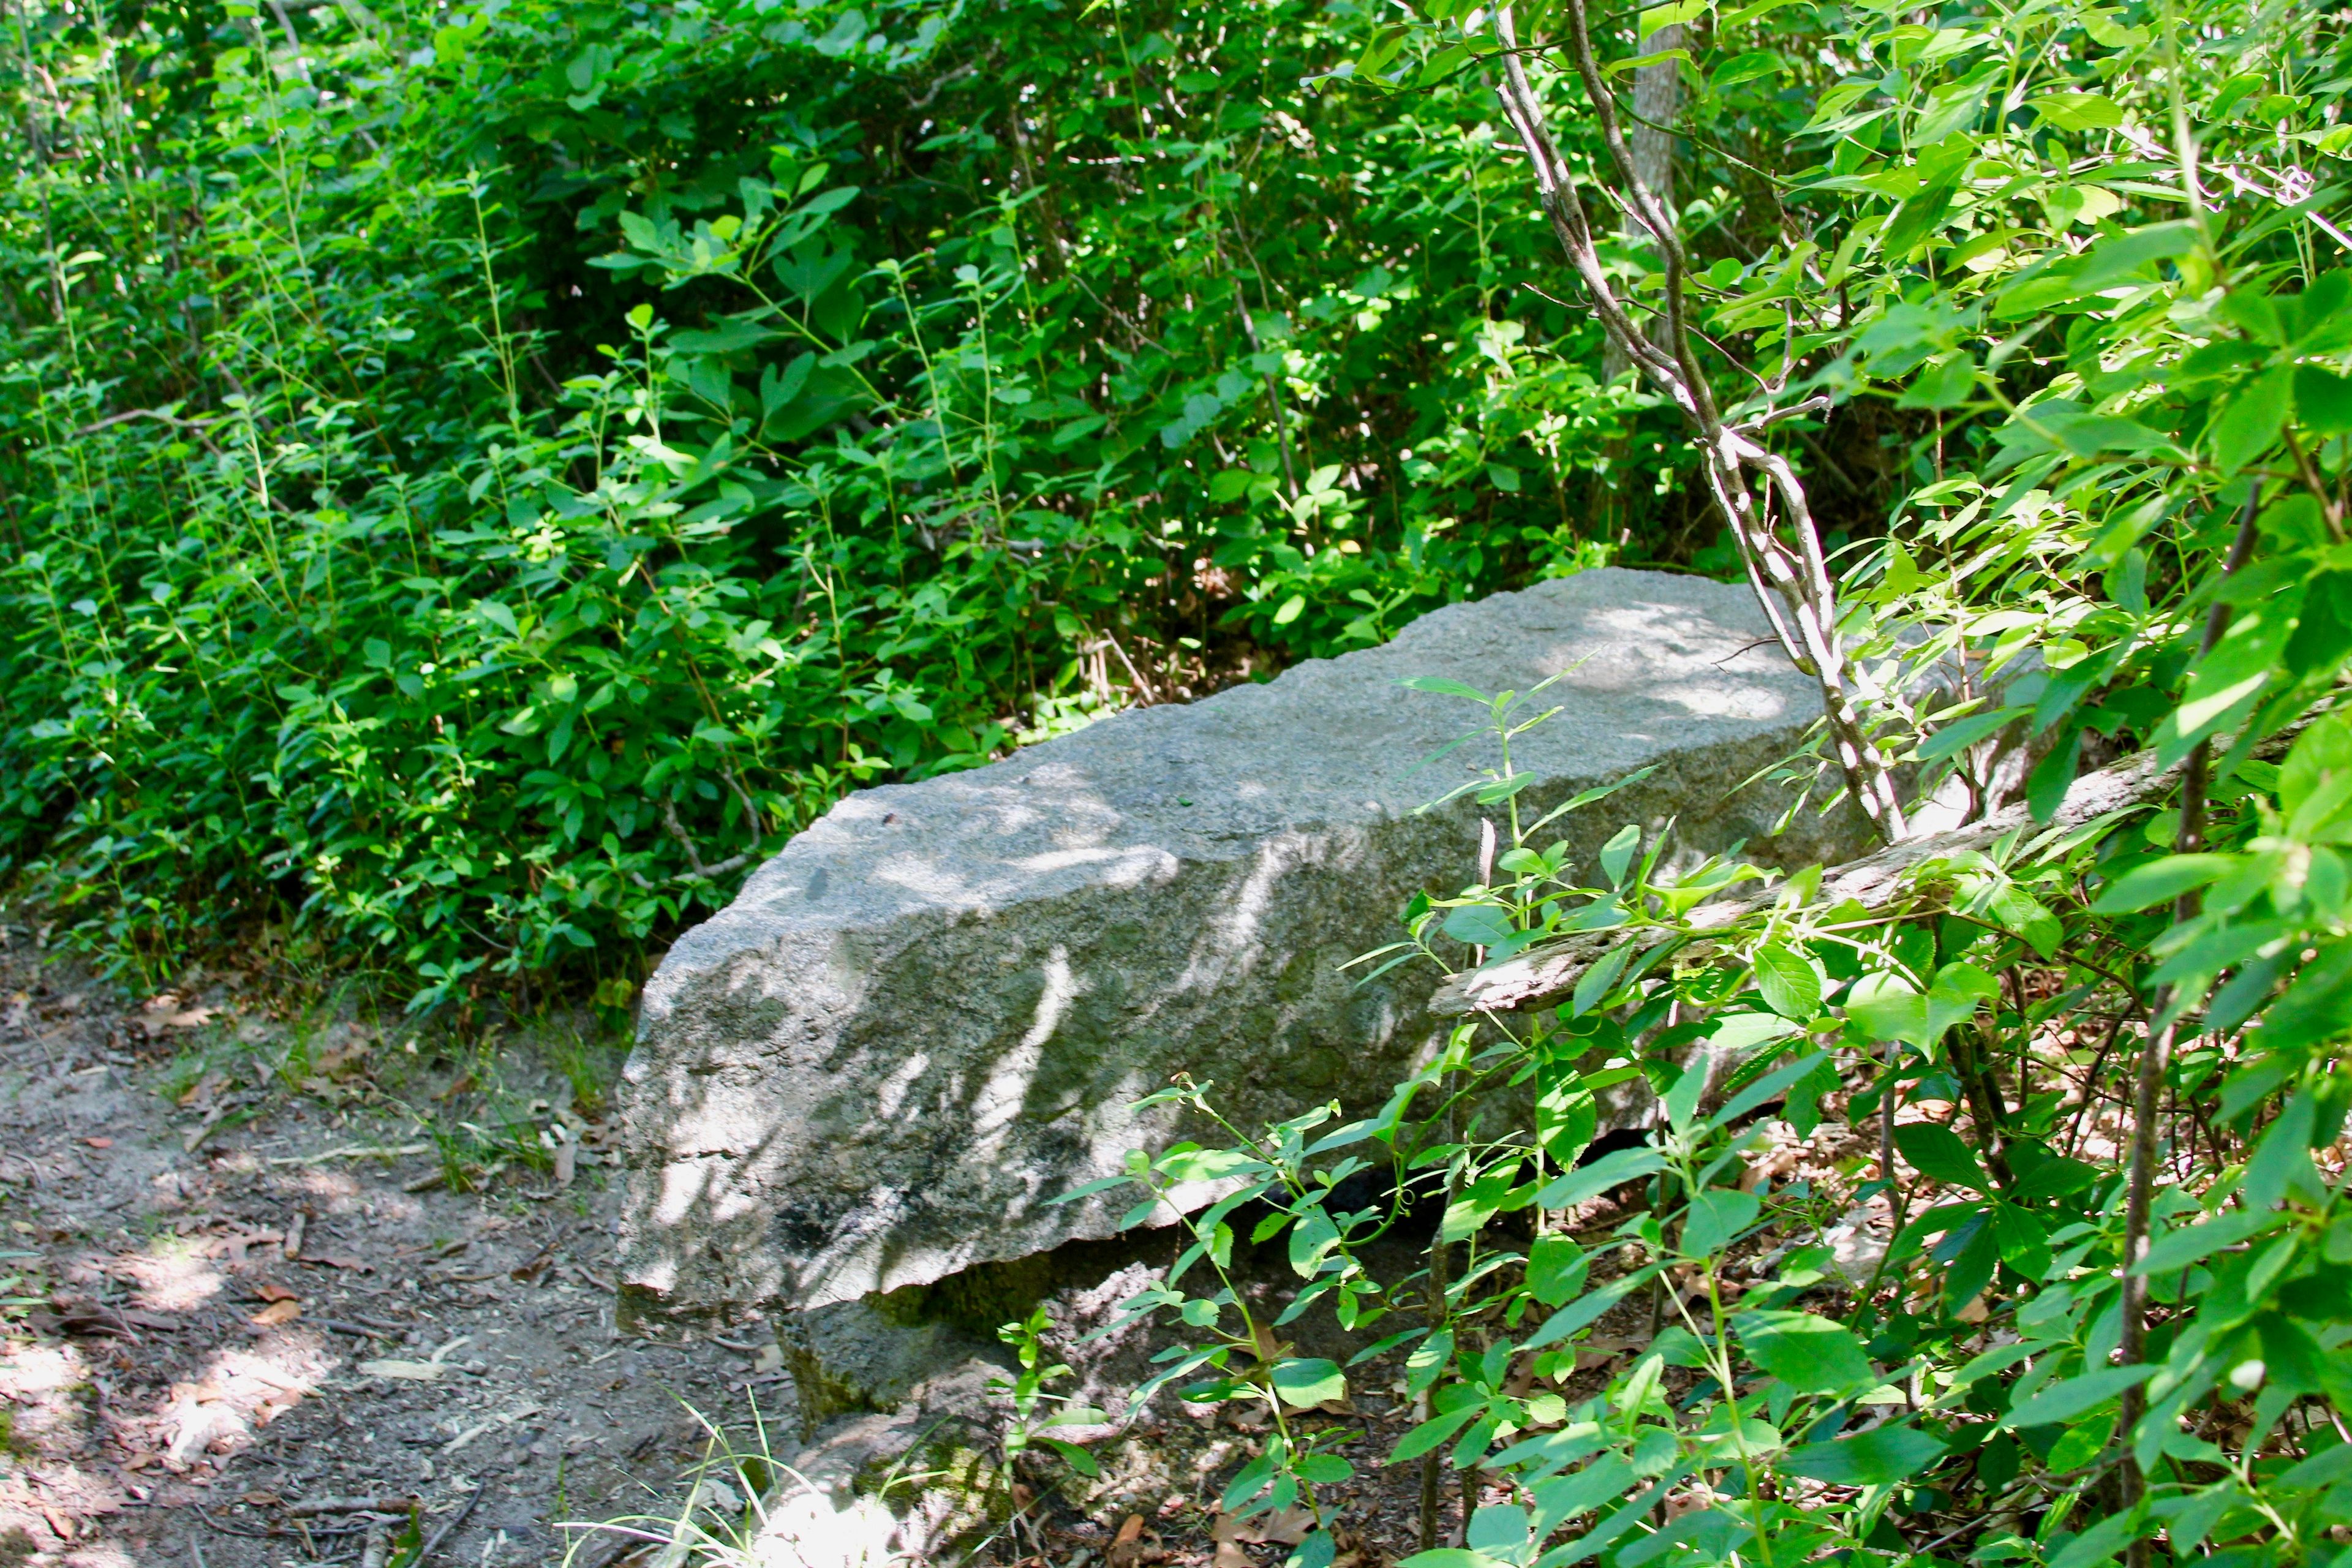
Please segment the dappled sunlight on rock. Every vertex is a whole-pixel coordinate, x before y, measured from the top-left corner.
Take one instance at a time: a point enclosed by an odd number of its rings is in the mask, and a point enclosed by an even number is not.
[[[1368,976],[1342,966],[1397,936],[1397,911],[1416,891],[1460,885],[1477,842],[1480,809],[1457,788],[1499,763],[1491,744],[1455,749],[1476,711],[1459,697],[1402,684],[1432,678],[1522,690],[1559,676],[1520,716],[1560,710],[1511,742],[1525,808],[1649,770],[1601,814],[1581,814],[1558,828],[1580,864],[1622,823],[1676,824],[1664,861],[1670,872],[1743,840],[1780,862],[1826,857],[1860,836],[1859,816],[1799,818],[1788,837],[1769,837],[1790,801],[1766,775],[1801,742],[1819,692],[1786,661],[1745,585],[1603,569],[1430,612],[1377,647],[1299,664],[1269,683],[1120,714],[983,767],[857,792],[789,841],[719,915],[681,937],[646,987],[621,1130],[630,1187],[621,1249],[633,1304],[679,1312],[758,1301],[815,1307],[1113,1233],[1130,1194],[1041,1201],[1119,1170],[1124,1152],[1186,1136],[1174,1108],[1134,1104],[1178,1068],[1219,1084],[1226,1111],[1249,1125],[1336,1098],[1352,1113],[1431,1049],[1443,1031],[1424,1007],[1433,976],[1404,968]],[[1180,1205],[1210,1201],[1221,1187],[1202,1182],[1177,1194]]]

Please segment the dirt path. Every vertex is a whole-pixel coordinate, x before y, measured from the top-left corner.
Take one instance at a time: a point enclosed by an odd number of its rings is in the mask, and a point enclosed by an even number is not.
[[[518,1162],[470,1194],[449,1192],[429,1121],[332,1071],[398,1047],[353,1023],[271,1022],[225,985],[139,1007],[21,950],[0,965],[0,1563],[251,1568],[361,1560],[373,1533],[439,1540],[433,1564],[603,1563],[627,1553],[628,1538],[558,1530],[561,1521],[659,1512],[706,1448],[689,1405],[740,1426],[750,1406],[791,1415],[793,1394],[782,1374],[728,1345],[653,1346],[617,1332],[607,1268],[614,1197],[594,1152],[603,1129],[574,1117],[571,1178]],[[532,1107],[559,1132],[569,1089],[548,1074],[549,1100]],[[293,1060],[316,1068],[310,1093],[280,1086]]]

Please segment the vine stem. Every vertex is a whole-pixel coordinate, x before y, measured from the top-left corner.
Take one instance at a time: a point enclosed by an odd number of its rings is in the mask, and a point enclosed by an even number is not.
[[[1760,439],[1777,412],[1768,407],[1727,420],[1715,395],[1686,319],[1687,258],[1676,219],[1664,194],[1652,191],[1623,136],[1612,89],[1591,45],[1586,0],[1567,0],[1565,17],[1570,53],[1621,187],[1615,193],[1633,227],[1649,232],[1663,262],[1661,342],[1636,323],[1604,267],[1574,174],[1549,135],[1544,109],[1526,73],[1512,6],[1505,4],[1495,12],[1504,74],[1496,95],[1528,156],[1541,203],[1559,243],[1583,283],[1609,342],[1666,395],[1691,424],[1710,493],[1724,514],[1762,612],[1790,662],[1818,683],[1828,735],[1849,791],[1888,845],[1908,836],[1906,820],[1885,754],[1871,737],[1858,701],[1867,687],[1843,644],[1835,591],[1825,563],[1804,484],[1792,467]],[[1784,541],[1767,515],[1777,498],[1794,543]]]
[[[2158,993],[2155,1015],[2165,1021],[2152,1030],[2137,1065],[2119,1311],[2118,1365],[2136,1365],[2145,1360],[2148,1277],[2131,1271],[2148,1250],[2161,1100],[2179,1026],[2172,987]],[[2191,749],[2184,773],[2180,814],[2174,847],[2176,854],[2192,854],[2201,847],[2210,782],[2210,742],[2201,739]],[[2137,1458],[2132,1431],[2147,1410],[2143,1385],[2135,1385],[2119,1396],[2118,1431],[2124,1445],[2118,1472],[2124,1508],[2136,1508],[2146,1496],[2146,1480]],[[2261,486],[2253,483],[2242,506],[2238,528],[2221,568],[2222,585],[2245,565],[2256,542]],[[2210,654],[2228,629],[2232,612],[2217,590],[2216,601],[2209,610],[2199,652],[2200,659]],[[2144,1536],[2134,1541],[2126,1554],[2127,1568],[2148,1568],[2149,1544]],[[2200,901],[2193,891],[2182,895],[2173,909],[2176,924],[2195,917]]]

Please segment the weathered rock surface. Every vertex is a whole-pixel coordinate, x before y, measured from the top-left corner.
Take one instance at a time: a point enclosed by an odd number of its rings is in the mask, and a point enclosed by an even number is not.
[[[763,1521],[744,1559],[750,1568],[884,1568],[961,1561],[967,1551],[1001,1530],[1013,1510],[1011,1479],[997,1458],[1006,1402],[990,1390],[1003,1376],[992,1363],[972,1361],[941,1370],[913,1389],[893,1411],[836,1421],[782,1466],[780,1482],[762,1508]]]
[[[1244,1126],[1330,1099],[1369,1107],[1440,1032],[1422,1007],[1437,976],[1409,966],[1360,987],[1341,963],[1395,937],[1398,909],[1415,889],[1450,890],[1474,879],[1480,811],[1467,800],[1414,814],[1494,756],[1486,742],[1422,764],[1479,719],[1472,704],[1400,687],[1417,675],[1520,690],[1566,669],[1543,700],[1563,711],[1514,743],[1515,762],[1540,780],[1519,799],[1533,810],[1654,763],[1646,781],[1558,826],[1585,864],[1621,824],[1675,818],[1679,852],[1692,858],[1748,839],[1750,854],[1798,863],[1852,850],[1858,826],[1805,816],[1791,837],[1760,846],[1788,800],[1767,786],[1734,787],[1791,749],[1818,710],[1814,689],[1778,652],[1747,589],[1691,578],[1606,569],[1431,613],[1387,644],[1187,705],[1129,711],[981,770],[857,793],[789,843],[724,912],[681,938],[647,987],[625,1099],[624,1287],[641,1319],[752,1305],[812,1308],[1112,1232],[1130,1194],[1057,1205],[1049,1199],[1181,1134],[1168,1112],[1129,1109],[1179,1069],[1208,1082]]]

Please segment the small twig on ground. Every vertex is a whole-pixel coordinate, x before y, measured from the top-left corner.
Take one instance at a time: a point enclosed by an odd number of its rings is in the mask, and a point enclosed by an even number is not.
[[[356,1337],[390,1341],[399,1338],[397,1331],[365,1326],[361,1323],[322,1318],[305,1320],[318,1327]]]
[[[291,1504],[287,1510],[290,1517],[316,1517],[326,1514],[376,1511],[386,1512],[405,1511],[416,1499],[411,1494],[375,1496],[331,1496]]]
[[[257,1539],[267,1538],[274,1532],[265,1530],[253,1530],[226,1523],[215,1518],[200,1505],[194,1505],[195,1514],[209,1527],[225,1534]]]
[[[308,1155],[269,1157],[266,1163],[274,1166],[309,1166],[343,1158],[396,1158],[429,1152],[432,1145],[425,1142],[400,1145],[344,1146]]]
[[[462,1509],[442,1525],[424,1542],[412,1568],[425,1568],[445,1540],[465,1522],[488,1487],[486,1482],[478,1486]]]

